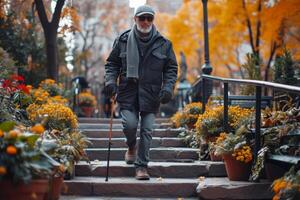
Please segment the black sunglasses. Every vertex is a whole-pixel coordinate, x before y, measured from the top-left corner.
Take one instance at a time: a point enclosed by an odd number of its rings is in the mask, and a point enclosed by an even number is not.
[[[145,21],[147,19],[148,22],[152,22],[154,18],[153,16],[140,16],[138,17],[139,21]]]

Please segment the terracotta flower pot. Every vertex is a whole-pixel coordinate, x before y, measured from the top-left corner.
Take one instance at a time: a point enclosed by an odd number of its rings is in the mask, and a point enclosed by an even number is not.
[[[43,200],[44,196],[48,189],[48,185],[49,181],[47,179],[43,180],[33,180],[28,184],[20,183],[22,184],[14,184],[10,181],[1,181],[0,184],[0,199],[11,200]]]
[[[81,109],[85,116],[86,117],[92,117],[93,116],[94,108],[95,107],[87,106],[80,106]]]
[[[58,200],[60,196],[62,187],[63,185],[63,176],[56,176],[58,177],[53,176],[49,181],[49,190],[44,197],[44,200]]]
[[[230,154],[224,154],[223,157],[228,178],[232,181],[248,181],[251,171],[251,166],[252,162],[246,163],[237,160]]]

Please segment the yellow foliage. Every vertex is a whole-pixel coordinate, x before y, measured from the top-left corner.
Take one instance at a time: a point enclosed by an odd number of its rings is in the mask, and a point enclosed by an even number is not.
[[[265,64],[270,56],[270,50],[272,46],[276,45],[275,55],[285,46],[295,53],[295,60],[300,59],[300,40],[295,37],[290,36],[292,30],[299,30],[300,22],[300,1],[296,0],[280,0],[274,6],[270,7],[263,1],[257,0],[250,1],[242,0],[238,1],[234,0],[213,0],[208,2],[209,38],[211,64],[213,67],[213,75],[224,76],[229,76],[229,67],[233,68],[233,70],[237,70],[241,64],[241,60],[240,53],[245,50],[245,46],[252,46],[251,51],[258,51]],[[204,61],[202,57],[203,53],[203,36],[202,1],[183,1],[183,3],[181,7],[174,16],[168,16],[166,21],[158,20],[161,28],[163,26],[167,36],[173,43],[177,57],[179,57],[179,52],[183,51],[187,58],[189,76],[193,76],[190,72],[196,65],[199,70]],[[189,81],[195,79],[188,77]]]

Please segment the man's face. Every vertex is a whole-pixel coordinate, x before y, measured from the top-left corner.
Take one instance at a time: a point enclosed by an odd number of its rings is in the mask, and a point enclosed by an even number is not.
[[[153,23],[154,17],[154,16],[147,14],[143,15],[134,17],[135,22],[137,26],[137,28],[140,32],[145,33],[149,33],[151,31]]]

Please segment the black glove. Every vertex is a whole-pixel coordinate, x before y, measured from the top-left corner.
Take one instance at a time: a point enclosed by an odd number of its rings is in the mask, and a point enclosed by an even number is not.
[[[172,96],[172,95],[169,91],[163,90],[161,90],[159,94],[159,99],[162,104],[166,104],[167,103],[171,100]]]
[[[111,83],[111,84],[106,85],[104,89],[104,94],[109,97],[111,97],[115,95],[117,91],[117,85],[115,83]]]

